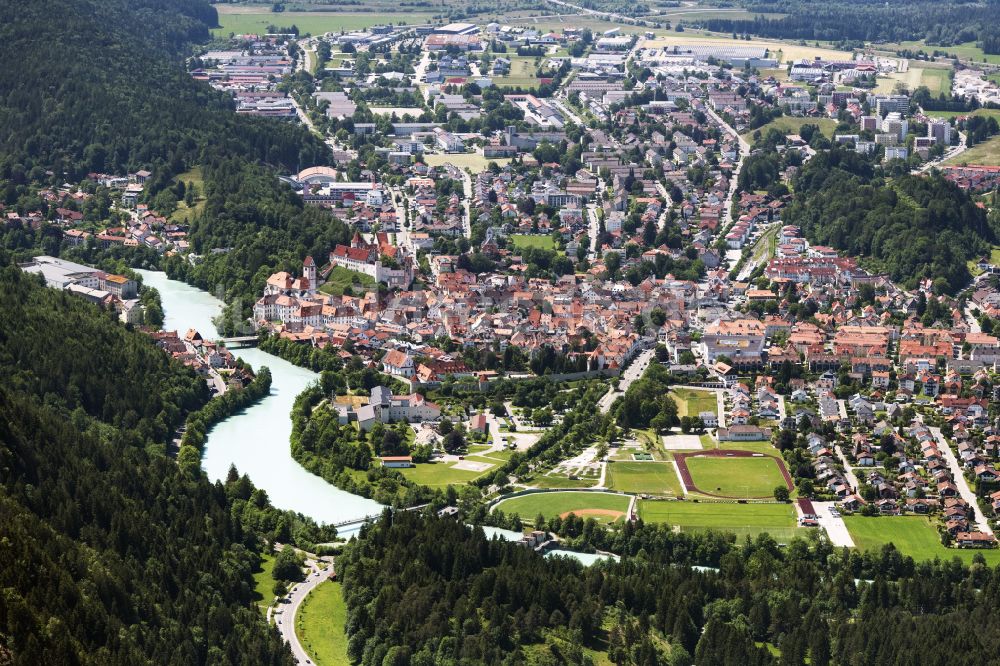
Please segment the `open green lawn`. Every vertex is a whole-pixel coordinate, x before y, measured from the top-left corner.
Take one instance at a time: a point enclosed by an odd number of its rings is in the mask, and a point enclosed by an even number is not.
[[[449,485],[459,485],[472,480],[492,470],[479,472],[454,468],[453,463],[435,462],[431,463],[421,463],[409,468],[396,469],[413,482],[431,487],[438,487],[443,488]]]
[[[548,518],[559,516],[572,512],[583,518],[593,517],[599,522],[610,523],[623,516],[628,507],[630,500],[629,496],[596,492],[569,492],[539,493],[521,496],[506,500],[496,506],[507,515],[518,514],[525,520],[533,520],[539,513]]]
[[[957,165],[978,165],[995,166],[1000,165],[1000,136],[995,136],[985,141],[975,145],[959,155],[947,161],[948,164]]]
[[[343,598],[341,584],[334,581],[327,581],[320,584],[307,596],[296,614],[296,635],[316,666],[338,666],[351,664],[347,654],[348,643],[345,630],[346,618],[346,605]]]
[[[216,5],[219,10],[219,27],[212,30],[215,36],[227,37],[230,33],[239,34],[266,34],[269,24],[285,29],[295,24],[301,34],[319,35],[328,32],[353,31],[388,22],[394,23],[421,24],[431,22],[431,14],[405,13],[352,13],[330,12],[293,12],[271,13],[268,6],[260,6],[258,11],[246,11],[247,7],[239,7],[245,11],[238,12],[226,11],[227,5]]]
[[[743,135],[745,139],[752,142],[753,137],[755,133],[759,132],[761,137],[765,137],[769,130],[773,128],[779,130],[785,135],[794,134],[799,134],[803,125],[810,124],[818,126],[821,132],[828,137],[832,137],[835,129],[837,125],[837,121],[829,118],[813,118],[782,116],[762,126]]]
[[[780,485],[784,486],[785,482],[774,460],[768,457],[752,458],[690,457],[686,461],[694,483],[701,490],[706,493],[738,498],[748,498],[773,496],[774,489]]]
[[[529,481],[524,482],[534,488],[545,489],[579,489],[590,488],[596,485],[598,479],[588,478],[569,479],[566,475],[555,475],[537,474]]]
[[[678,527],[683,531],[690,531],[710,529],[733,532],[739,537],[767,532],[780,541],[785,541],[802,532],[797,526],[796,512],[792,504],[746,504],[679,501],[657,501],[641,500],[639,506],[639,516],[646,522],[671,524]]]
[[[555,250],[555,241],[551,236],[545,235],[535,235],[515,234],[511,236],[511,241],[516,249],[534,248],[538,249],[551,250]]]
[[[691,389],[679,388],[670,392],[670,395],[674,400],[678,408],[678,416],[684,416],[697,417],[701,412],[708,411],[717,413],[718,405],[716,394],[709,391],[703,391]]]
[[[616,462],[608,465],[609,486],[613,489],[628,492],[662,495],[672,495],[677,496],[681,494],[680,483],[672,463]]]
[[[961,116],[984,116],[989,117],[991,116],[1000,120],[1000,109],[986,109],[980,108],[971,112],[959,111],[928,111],[926,115],[937,118],[949,118]]]
[[[177,176],[174,180],[184,182],[186,187],[191,185],[195,186],[196,194],[192,207],[188,207],[183,199],[178,202],[177,208],[169,217],[170,221],[180,223],[189,222],[204,209],[206,200],[204,193],[204,185],[203,178],[200,166],[194,166],[189,170]]]
[[[948,548],[941,544],[937,530],[930,518],[922,516],[900,516],[866,517],[856,515],[843,518],[857,547],[863,550],[873,550],[881,548],[884,544],[893,543],[899,551],[918,560],[930,560],[936,557],[943,559],[958,557],[964,562],[970,563],[975,553],[982,553],[989,565],[994,566],[1000,563],[1000,549],[981,550]]]
[[[332,269],[327,281],[318,289],[323,292],[334,295],[343,295],[347,287],[351,287],[355,292],[359,289],[367,291],[375,288],[375,279],[366,274],[351,270],[341,266],[337,266]]]
[[[254,584],[254,589],[253,596],[254,600],[260,607],[263,612],[274,598],[273,587],[275,582],[272,575],[275,560],[275,556],[271,553],[261,553],[261,569],[253,574]]]

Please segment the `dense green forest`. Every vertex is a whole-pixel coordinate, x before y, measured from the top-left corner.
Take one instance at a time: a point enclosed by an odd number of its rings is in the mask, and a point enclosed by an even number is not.
[[[197,268],[168,266],[173,275],[214,291],[221,286],[228,302],[236,304],[240,317],[227,317],[228,326],[246,316],[266,277],[276,269],[298,269],[307,252],[320,261],[331,246],[348,238],[345,226],[323,212],[304,208],[300,198],[274,177],[275,170],[289,172],[330,161],[329,147],[302,126],[270,119],[236,116],[231,98],[191,79],[183,63],[192,42],[205,42],[218,19],[214,8],[202,0],[35,0],[26,3],[0,2],[0,61],[19,65],[0,69],[0,202],[20,208],[38,205],[33,193],[38,186],[77,182],[91,171],[120,173],[145,168],[153,172],[143,195],[149,202],[172,184],[174,176],[198,164],[203,167],[206,207],[192,223],[191,242],[196,253],[226,249],[230,252],[210,254]],[[29,231],[5,228],[4,245],[27,254],[40,249],[57,254],[59,230]]]
[[[251,601],[251,573],[257,565],[262,536],[305,543],[331,539],[333,530],[319,530],[309,520],[271,508],[264,493],[233,471],[226,484],[209,484],[198,467],[180,466],[163,454],[165,442],[188,411],[202,407],[208,398],[205,382],[157,348],[148,336],[128,330],[111,314],[69,294],[43,287],[40,280],[9,266],[0,272],[0,420],[0,544],[0,588],[0,651],[6,664],[288,664],[292,662],[277,634],[268,629]]]
[[[398,512],[365,529],[364,538],[351,544],[337,563],[344,579],[350,657],[362,664],[591,664],[597,651],[619,665],[688,664],[832,664],[952,664],[959,653],[963,664],[985,664],[993,662],[1000,639],[994,618],[1000,607],[1000,573],[979,561],[966,568],[955,562],[915,563],[889,546],[876,553],[834,548],[825,541],[796,539],[784,549],[768,536],[737,542],[722,535],[675,533],[667,526],[628,524],[614,534],[614,551],[629,555],[620,561],[607,561],[587,568],[568,558],[545,558],[528,549],[502,540],[487,540],[481,531],[453,521]],[[772,657],[764,644],[778,648],[781,657]]]
[[[926,177],[903,175],[890,180],[883,177],[869,160],[848,150],[838,148],[819,153],[803,167],[794,180],[795,198],[782,217],[784,222],[801,226],[806,236],[814,243],[832,246],[871,263],[873,269],[887,272],[893,280],[912,288],[919,279],[934,278],[937,291],[952,293],[967,286],[971,278],[966,261],[985,251],[996,242],[997,233],[984,210],[976,206],[968,194],[935,173]]]
[[[751,11],[786,15],[778,18],[730,19],[710,17],[702,22],[709,30],[777,38],[839,42],[887,42],[925,39],[928,44],[946,46],[976,41],[989,53],[1000,52],[996,20],[1000,5],[996,0],[976,4],[966,3],[937,2],[928,0],[886,2],[882,0],[836,0],[832,2],[816,3],[803,0],[745,0],[741,4]]]
[[[210,28],[217,23],[216,11],[204,0],[34,0],[0,3],[0,62],[18,65],[0,68],[0,178],[9,181],[5,195],[7,202],[30,180],[45,181],[49,169],[57,181],[78,180],[89,171],[122,172],[146,167],[155,172],[151,190],[163,188],[172,176],[200,160],[208,146],[289,169],[323,160],[329,150],[299,126],[236,116],[231,98],[189,78],[182,59],[190,43],[208,41]]]

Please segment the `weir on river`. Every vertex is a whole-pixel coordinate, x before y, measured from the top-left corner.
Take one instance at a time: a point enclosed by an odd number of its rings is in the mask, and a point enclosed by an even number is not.
[[[301,467],[291,456],[289,438],[291,431],[290,413],[295,399],[318,375],[258,349],[248,347],[232,349],[234,355],[256,368],[266,365],[273,375],[270,395],[257,403],[219,423],[209,432],[204,448],[202,466],[211,480],[224,480],[231,464],[235,464],[240,473],[246,473],[257,487],[264,489],[275,506],[296,511],[323,523],[342,523],[356,518],[380,513],[382,506],[374,501],[343,491]],[[165,315],[164,330],[177,330],[182,337],[189,328],[196,328],[206,340],[220,337],[212,321],[222,310],[222,302],[206,292],[181,282],[168,279],[163,272],[139,270],[145,284],[159,290]]]

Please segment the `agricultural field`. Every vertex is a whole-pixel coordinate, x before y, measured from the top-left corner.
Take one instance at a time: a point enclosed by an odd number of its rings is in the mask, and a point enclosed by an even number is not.
[[[881,44],[877,46],[880,50],[889,52],[899,49],[907,49],[915,51],[922,50],[929,55],[935,51],[946,52],[949,56],[972,60],[978,62],[986,62],[994,64],[1000,64],[1000,55],[994,54],[986,55],[981,48],[977,47],[975,42],[969,42],[959,45],[945,47],[941,46],[928,45],[922,41],[908,41],[891,44]]]
[[[832,138],[838,122],[829,118],[813,118],[782,116],[756,129],[743,134],[743,138],[751,142],[758,131],[763,138],[771,128],[776,129],[786,135],[799,133],[803,125],[809,124],[817,126],[825,136]]]
[[[510,162],[510,158],[487,158],[478,153],[464,153],[432,154],[428,153],[421,156],[420,160],[429,166],[441,166],[445,164],[451,164],[461,169],[468,169],[471,173],[476,174],[485,170],[488,166],[490,162],[495,162],[499,166],[504,166]]]
[[[768,56],[776,59],[782,64],[803,59],[812,60],[817,57],[824,59],[851,59],[851,53],[822,46],[804,46],[797,44],[766,39],[753,38],[747,41],[739,40],[738,45],[746,45],[761,46],[768,49]],[[680,33],[658,30],[656,40],[645,40],[646,46],[659,47],[681,44],[714,45],[719,44],[730,45],[734,43],[730,36],[724,36],[691,30]],[[640,27],[633,31],[644,31]]]
[[[354,31],[380,24],[390,23],[421,24],[432,22],[433,18],[432,14],[410,13],[390,13],[387,7],[385,13],[307,12],[286,11],[279,13],[272,13],[267,5],[239,6],[223,4],[215,6],[219,15],[219,27],[212,29],[213,36],[226,37],[231,33],[238,34],[259,34],[267,32],[267,26],[272,25],[283,27],[296,26],[301,34],[317,35],[329,32]]]
[[[517,514],[524,520],[531,521],[540,513],[546,517],[565,516],[571,513],[584,518],[592,518],[602,523],[611,523],[624,518],[630,502],[630,496],[609,493],[593,492],[576,492],[568,491],[564,492],[530,494],[509,499],[498,504],[497,508],[508,515]]]
[[[673,464],[668,462],[616,462],[608,465],[607,470],[610,488],[625,492],[658,495],[670,495],[677,496],[681,495],[680,483]]]
[[[678,416],[697,417],[701,412],[710,411],[717,414],[718,404],[716,394],[710,391],[705,391],[690,389],[679,388],[670,392],[670,396],[676,403],[678,410]]]
[[[1000,136],[995,136],[974,146],[957,156],[947,161],[946,164],[957,165],[975,165],[996,166],[1000,165]]]
[[[785,481],[774,459],[769,457],[754,457],[732,458],[717,456],[693,456],[686,459],[693,483],[702,492],[714,495],[738,498],[772,497],[776,486],[785,486]]]
[[[345,630],[346,618],[346,605],[343,599],[341,583],[333,581],[328,581],[320,584],[307,596],[296,614],[296,635],[316,666],[342,666],[350,664],[347,653],[348,643]]]
[[[463,469],[464,460],[456,463],[436,462],[416,464],[414,467],[398,469],[406,478],[413,482],[435,488],[444,488],[450,485],[459,485],[469,482],[496,467],[497,463],[482,461],[472,461],[465,467],[485,467],[481,469]]]
[[[345,291],[348,287],[359,288],[366,290],[374,288],[375,284],[374,278],[366,274],[351,270],[341,266],[336,266],[332,270],[326,281],[318,290],[322,292],[333,295],[343,295]]]
[[[941,544],[937,529],[929,518],[922,516],[884,516],[878,517],[846,516],[844,520],[857,548],[864,550],[876,550],[889,543],[893,543],[899,551],[918,560],[930,560],[937,558],[945,560],[957,557],[965,563],[970,563],[976,553],[982,553],[990,567],[1000,564],[1000,550],[983,550],[948,548]]]
[[[515,234],[511,236],[511,240],[515,248],[519,250],[530,248],[548,250],[555,250],[555,241],[551,236],[545,235],[535,235]]]
[[[680,501],[658,501],[642,500],[639,505],[638,514],[645,522],[664,523],[675,526],[682,531],[697,531],[711,529],[735,533],[739,539],[747,535],[754,536],[766,532],[783,542],[803,532],[797,525],[796,512],[792,504],[747,504]]]

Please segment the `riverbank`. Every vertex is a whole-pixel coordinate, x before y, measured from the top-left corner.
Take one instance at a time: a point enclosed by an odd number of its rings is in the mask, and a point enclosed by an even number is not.
[[[262,366],[257,370],[253,380],[245,387],[228,390],[224,393],[213,398],[200,409],[189,414],[186,420],[178,454],[178,463],[200,465],[202,450],[209,430],[217,423],[258,402],[269,394],[272,381],[271,373],[267,366]]]
[[[264,490],[274,506],[300,513],[321,523],[333,524],[380,512],[384,506],[369,499],[340,490],[304,468],[292,458],[290,447],[291,423],[290,414],[296,396],[320,376],[257,348],[232,349],[237,358],[257,369],[266,366],[271,374],[270,390],[257,402],[218,422],[207,431],[200,458],[201,466],[211,480],[226,480],[231,465],[248,476],[258,488]],[[195,327],[206,340],[220,337],[214,321],[223,311],[223,303],[212,295],[182,282],[169,279],[164,272],[141,270],[145,283],[159,290],[164,309],[164,329],[184,331]]]

